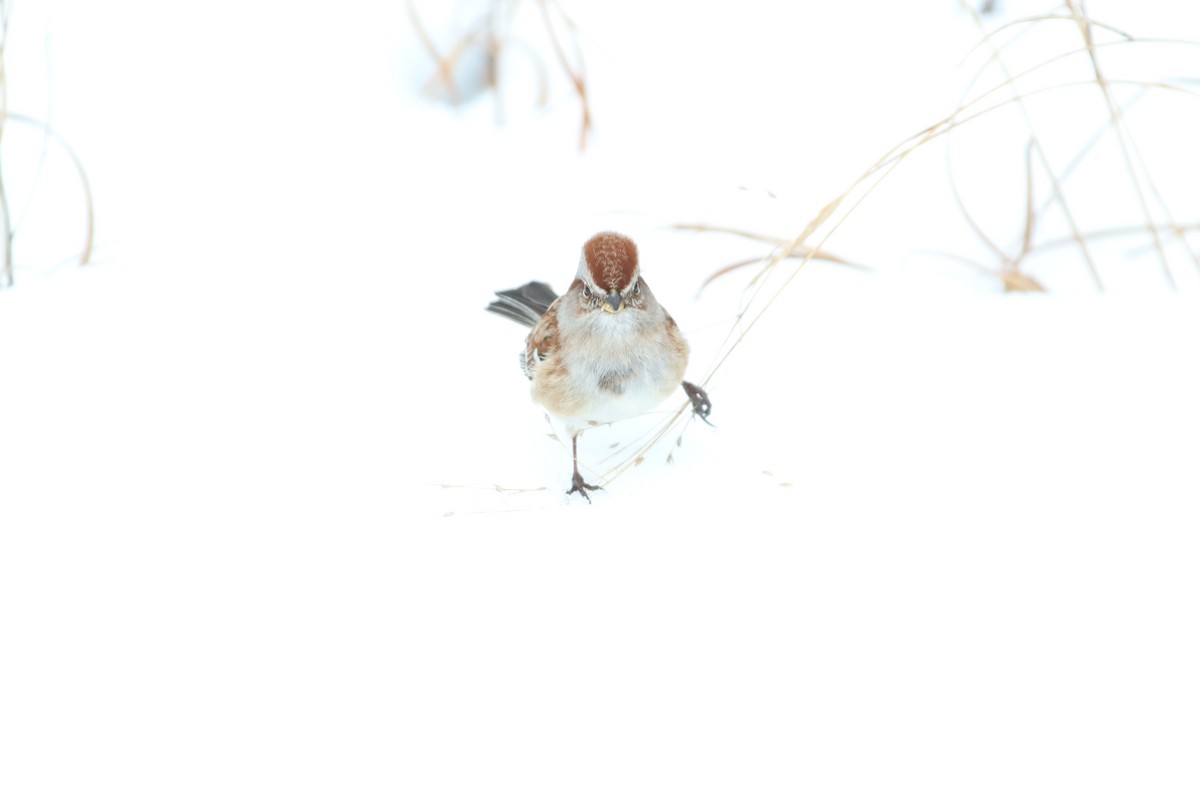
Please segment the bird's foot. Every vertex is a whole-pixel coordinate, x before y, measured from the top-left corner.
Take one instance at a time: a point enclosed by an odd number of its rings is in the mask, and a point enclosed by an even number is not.
[[[582,475],[576,470],[573,475],[571,488],[566,493],[569,495],[576,492],[580,493],[591,504],[591,500],[588,494],[588,490],[598,490],[603,488],[603,487],[586,483],[583,479]]]
[[[711,402],[705,390],[698,386],[687,381],[683,381],[682,386],[692,404],[692,409],[694,414],[707,424],[711,425],[713,423],[708,422],[708,416],[712,408]]]

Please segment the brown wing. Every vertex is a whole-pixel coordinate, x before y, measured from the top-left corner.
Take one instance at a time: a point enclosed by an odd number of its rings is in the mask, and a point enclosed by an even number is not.
[[[523,368],[527,377],[531,380],[540,363],[552,354],[557,346],[558,335],[557,316],[558,307],[562,300],[561,296],[555,300],[534,326],[527,338]]]

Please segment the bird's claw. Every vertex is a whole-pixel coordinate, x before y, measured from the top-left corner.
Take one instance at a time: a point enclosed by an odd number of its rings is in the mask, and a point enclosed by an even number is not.
[[[692,409],[694,414],[707,424],[712,425],[708,420],[708,416],[712,408],[711,402],[705,390],[698,386],[687,381],[683,381],[682,386],[692,404]]]
[[[577,470],[573,475],[571,488],[566,493],[569,495],[576,492],[580,493],[590,504],[591,500],[588,494],[588,490],[601,490],[603,487],[586,483],[580,474]]]

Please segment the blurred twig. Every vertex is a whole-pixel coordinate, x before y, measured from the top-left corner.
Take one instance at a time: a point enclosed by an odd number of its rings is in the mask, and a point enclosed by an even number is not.
[[[558,61],[573,87],[579,99],[582,113],[580,137],[580,150],[585,149],[592,122],[583,62],[578,42],[577,31],[574,24],[555,0],[537,0],[537,4],[542,16],[550,40]],[[575,65],[567,56],[550,14],[551,5],[554,8],[567,32],[575,53]]]
[[[545,62],[527,43],[510,36],[508,30],[522,0],[489,0],[487,10],[458,37],[445,53],[436,44],[417,12],[414,0],[405,0],[409,17],[419,40],[435,65],[435,73],[429,85],[445,92],[450,103],[457,104],[476,92],[471,89],[464,91],[457,76],[468,55],[474,51],[480,54],[484,61],[484,73],[480,83],[482,89],[491,90],[496,100],[497,120],[501,120],[503,107],[501,69],[502,56],[516,47],[530,54],[537,73],[539,105],[545,104],[549,95],[549,84]],[[578,39],[578,28],[556,0],[534,0],[554,58],[579,100],[581,111],[580,149],[585,149],[592,127],[592,115],[582,53]]]
[[[93,197],[89,178],[80,157],[63,137],[47,123],[27,115],[16,113],[6,113],[3,120],[23,123],[38,128],[47,139],[58,143],[70,160],[76,172],[84,195],[85,207],[85,242],[78,258],[78,264],[82,266],[89,263],[94,245],[95,231],[95,218]]]
[[[84,195],[86,232],[84,244],[77,262],[82,265],[89,262],[94,244],[95,232],[94,203],[89,179],[79,156],[64,139],[46,122],[27,115],[8,111],[6,73],[4,67],[4,45],[7,40],[8,27],[11,11],[11,0],[0,0],[0,142],[10,122],[15,122],[31,126],[39,130],[43,137],[43,158],[45,154],[45,142],[56,141],[69,158],[77,174]],[[0,256],[0,287],[11,286],[14,281],[13,244],[17,231],[11,213],[11,207],[3,174],[3,158],[0,157]]]

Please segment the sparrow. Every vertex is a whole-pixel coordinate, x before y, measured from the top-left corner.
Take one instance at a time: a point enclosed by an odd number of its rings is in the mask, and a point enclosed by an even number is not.
[[[573,473],[568,495],[577,492],[591,503],[588,491],[602,488],[585,482],[578,468],[578,438],[587,427],[625,419],[653,410],[678,387],[682,387],[691,402],[693,413],[706,422],[712,405],[704,389],[683,379],[690,350],[674,319],[660,305],[640,272],[637,247],[631,239],[619,233],[601,232],[584,243],[575,279],[564,294],[558,297],[547,284],[534,281],[512,290],[499,291],[486,309],[531,327],[521,358],[521,368],[531,382],[531,398],[564,423],[572,439]]]

